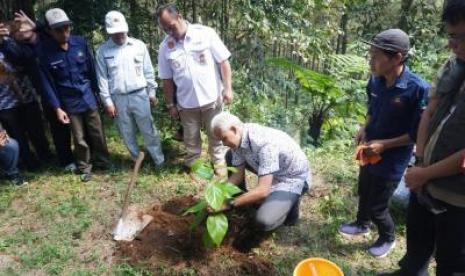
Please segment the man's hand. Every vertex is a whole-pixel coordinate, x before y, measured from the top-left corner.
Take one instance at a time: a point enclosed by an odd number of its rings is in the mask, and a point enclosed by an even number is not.
[[[0,23],[0,38],[3,39],[3,37],[11,35],[10,34],[10,32],[6,25],[2,23]]]
[[[5,130],[4,130],[0,132],[0,148],[4,147],[8,142],[8,136]]]
[[[57,108],[56,111],[57,117],[60,122],[64,124],[69,124],[70,122],[70,120],[66,112],[61,109],[62,108]]]
[[[28,17],[21,9],[20,11],[15,13],[15,18],[13,19],[17,22],[20,22],[21,27],[20,27],[19,31],[22,32],[34,31],[36,27],[36,26],[35,22]]]
[[[226,201],[219,210],[215,210],[209,206],[208,205],[207,210],[208,214],[214,215],[215,214],[224,213],[222,212],[230,211],[231,209],[231,207]]]
[[[365,127],[361,127],[358,132],[355,138],[355,141],[356,145],[361,145],[359,144],[365,143],[366,139],[366,134]]]
[[[372,140],[366,144],[367,146],[367,147],[364,152],[369,156],[383,153],[386,148],[386,146],[382,140]]]
[[[169,107],[169,110],[168,110],[171,117],[171,118],[175,119],[179,119],[179,114],[178,109],[174,106]]]
[[[114,105],[110,105],[106,107],[105,106],[105,110],[109,117],[114,118],[117,116],[117,111]]]
[[[154,107],[158,105],[158,99],[155,97],[149,97],[149,100],[152,107]]]
[[[232,89],[224,89],[223,92],[223,102],[227,104],[231,104],[233,100],[233,94]]]
[[[413,192],[417,192],[421,190],[421,189],[430,179],[427,173],[427,168],[417,167],[412,167],[407,170],[405,177],[406,186]]]

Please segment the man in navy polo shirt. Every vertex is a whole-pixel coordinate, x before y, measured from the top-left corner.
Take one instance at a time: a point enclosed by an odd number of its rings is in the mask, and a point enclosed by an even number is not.
[[[95,164],[105,168],[111,168],[107,146],[98,110],[97,101],[98,88],[92,52],[86,41],[82,37],[71,35],[71,22],[63,10],[56,8],[47,11],[45,16],[48,24],[51,39],[42,43],[39,56],[42,80],[45,98],[54,109],[59,121],[64,124],[70,124],[75,147],[75,153],[82,181],[86,182],[91,180],[91,147],[92,155]]]
[[[378,154],[382,157],[380,162],[360,167],[358,186],[359,202],[357,217],[355,222],[343,224],[338,231],[345,236],[351,236],[368,234],[371,221],[378,227],[379,238],[367,250],[373,257],[386,257],[395,246],[394,222],[389,212],[388,203],[407,166],[412,154],[416,131],[422,111],[426,105],[426,100],[429,84],[419,77],[411,72],[405,64],[408,54],[410,44],[408,35],[400,29],[390,29],[380,33],[370,42],[366,43],[371,45],[370,54],[370,64],[372,75],[367,85],[368,103],[368,111],[366,123],[360,130],[357,137],[357,144],[365,146],[364,152],[367,156]]]

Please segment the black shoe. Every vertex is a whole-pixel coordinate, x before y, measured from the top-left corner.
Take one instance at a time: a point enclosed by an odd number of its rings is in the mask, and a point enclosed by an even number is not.
[[[22,187],[28,184],[28,183],[20,174],[16,174],[9,177],[10,181],[14,186],[18,187]]]
[[[93,167],[96,169],[106,171],[113,171],[117,169],[116,165],[115,165],[112,163],[99,162],[95,162]]]
[[[90,173],[84,173],[80,175],[80,178],[82,182],[89,182],[92,178],[92,174]]]

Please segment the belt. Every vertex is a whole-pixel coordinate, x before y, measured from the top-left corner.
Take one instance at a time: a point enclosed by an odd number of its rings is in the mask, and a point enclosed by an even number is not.
[[[125,94],[133,94],[134,93],[141,92],[141,91],[146,89],[146,87],[142,87],[142,88],[131,91]]]

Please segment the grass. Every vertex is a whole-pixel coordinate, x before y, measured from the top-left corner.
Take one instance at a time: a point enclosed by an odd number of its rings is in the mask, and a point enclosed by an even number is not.
[[[114,244],[111,239],[111,231],[120,214],[122,196],[126,188],[130,166],[127,153],[113,125],[107,123],[108,144],[114,161],[122,169],[110,174],[97,171],[93,181],[83,184],[76,175],[64,174],[52,167],[35,174],[26,175],[33,180],[27,187],[19,189],[4,185],[0,187],[0,275],[151,275],[149,271],[123,263],[117,263],[113,258]],[[340,223],[353,220],[357,206],[355,188],[357,169],[348,146],[341,143],[333,143],[317,150],[307,150],[315,175],[312,196],[305,196],[301,206],[301,221],[297,226],[278,229],[266,243],[266,249],[255,249],[255,253],[272,261],[280,275],[290,275],[294,267],[301,259],[313,256],[328,258],[337,263],[347,275],[374,275],[378,272],[393,269],[405,250],[405,224],[404,213],[400,208],[394,211],[397,228],[397,247],[389,258],[378,260],[366,255],[365,248],[376,236],[349,242],[338,236],[337,229]],[[181,147],[169,139],[164,139],[165,149],[171,164],[158,173],[147,164],[142,168],[137,186],[132,197],[132,201],[145,207],[156,201],[164,201],[177,196],[197,193],[203,188],[196,184],[185,174],[181,172],[180,165],[175,162]],[[193,269],[185,269],[180,275],[197,275]],[[159,270],[161,275],[172,275],[169,268]],[[223,264],[228,266],[228,259]]]

